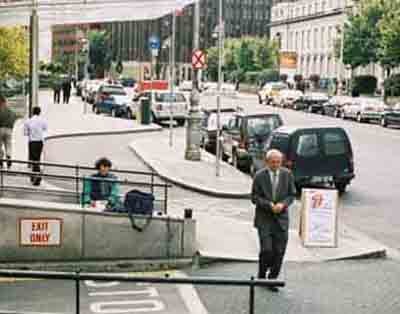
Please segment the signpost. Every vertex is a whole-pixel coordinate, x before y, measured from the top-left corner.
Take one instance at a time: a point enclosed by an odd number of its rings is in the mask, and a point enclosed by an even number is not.
[[[153,35],[149,38],[149,49],[151,50],[152,58],[150,73],[151,85],[151,95],[150,106],[152,105],[154,97],[153,83],[154,81],[154,69],[155,59],[158,55],[158,51],[160,48],[160,40],[157,36]]]
[[[338,202],[338,194],[337,190],[317,189],[302,189],[300,228],[300,236],[304,247],[337,247],[338,243],[338,216],[337,212]]]
[[[206,67],[206,56],[204,52],[200,50],[195,50],[192,55],[192,65],[193,69],[198,70],[202,69]]]
[[[56,218],[23,218],[19,220],[19,238],[20,246],[43,247],[61,246],[62,242],[62,228],[63,220]]]

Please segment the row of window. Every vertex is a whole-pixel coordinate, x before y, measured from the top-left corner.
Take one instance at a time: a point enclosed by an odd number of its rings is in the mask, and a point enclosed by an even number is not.
[[[318,0],[314,1],[301,1],[293,3],[285,3],[279,4],[272,9],[272,20],[275,21],[275,20],[288,19],[305,16],[316,14],[340,8],[344,8],[352,4],[353,0]]]

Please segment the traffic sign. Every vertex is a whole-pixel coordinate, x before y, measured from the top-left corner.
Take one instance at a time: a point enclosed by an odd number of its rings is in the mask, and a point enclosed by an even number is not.
[[[206,65],[206,56],[204,52],[200,50],[195,50],[192,55],[192,65],[193,69],[203,69]]]
[[[152,49],[157,49],[157,51],[160,47],[160,39],[156,36],[151,36],[149,39],[149,48]]]

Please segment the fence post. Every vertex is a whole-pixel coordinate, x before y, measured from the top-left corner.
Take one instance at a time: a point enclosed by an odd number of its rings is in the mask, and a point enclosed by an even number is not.
[[[79,176],[80,172],[79,169],[79,165],[77,164],[75,168],[75,178],[76,176],[75,180],[76,196],[77,202],[79,205],[80,201],[79,184]]]
[[[1,195],[3,198],[4,190],[4,174],[3,169],[0,169],[1,173],[1,180],[0,178],[1,184]]]
[[[154,194],[154,173],[152,170],[151,175],[151,194],[155,195]]]
[[[254,288],[254,283],[253,281],[250,285],[250,289],[249,302],[249,314],[254,314],[254,294],[255,286]],[[254,281],[254,277],[251,277],[251,280]]]
[[[76,273],[75,285],[76,291],[76,314],[80,314],[80,271],[79,269]]]
[[[165,215],[169,214],[168,213],[167,209],[168,205],[168,186],[169,185],[165,184],[164,191],[164,207]]]

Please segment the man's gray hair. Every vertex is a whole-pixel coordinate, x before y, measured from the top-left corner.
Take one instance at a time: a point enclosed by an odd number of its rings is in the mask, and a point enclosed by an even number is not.
[[[272,158],[272,157],[276,157],[283,158],[283,155],[279,150],[275,149],[271,149],[267,151],[265,156],[266,160],[268,160]]]

